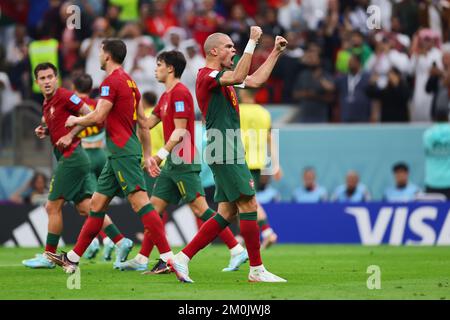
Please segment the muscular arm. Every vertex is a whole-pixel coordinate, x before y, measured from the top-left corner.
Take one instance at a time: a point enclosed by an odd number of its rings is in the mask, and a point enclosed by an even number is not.
[[[253,50],[248,51],[246,50],[233,71],[226,71],[219,80],[220,85],[223,86],[237,85],[243,83],[247,76],[250,69],[253,54]],[[262,34],[262,29],[256,26],[252,26],[250,30],[250,34],[249,45],[255,47],[257,42]],[[224,47],[228,50],[233,49],[233,44],[229,43]]]
[[[274,48],[266,60],[253,74],[246,77],[245,80],[245,87],[252,88],[258,88],[262,86],[268,79],[275,65],[282,53],[282,52],[286,47],[287,42],[282,36],[277,36],[275,40],[275,44]]]
[[[105,121],[107,116],[112,108],[112,103],[109,101],[104,99],[100,99],[95,110],[91,112],[85,116],[81,117],[76,117],[73,121],[73,125],[79,125],[85,127],[86,127],[102,123]]]
[[[139,103],[137,110],[138,120],[138,128],[137,133],[143,147],[143,153],[144,159],[147,159],[151,157],[151,139],[150,132],[149,130],[155,125],[151,126],[150,127],[151,123],[150,119],[151,120],[153,116],[157,118],[156,116],[152,115],[152,117],[148,119],[145,115],[144,109],[142,103]]]
[[[85,129],[85,126],[80,125],[76,125],[69,133],[70,134],[72,138],[78,135],[81,131]],[[84,103],[81,108],[79,114],[83,116],[85,116],[90,113],[92,112],[92,111],[86,103]]]

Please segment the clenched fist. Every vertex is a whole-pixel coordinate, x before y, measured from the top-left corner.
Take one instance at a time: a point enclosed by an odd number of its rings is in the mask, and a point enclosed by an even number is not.
[[[285,50],[288,43],[286,39],[281,36],[276,36],[275,40],[275,44],[274,46],[276,50],[281,52]]]
[[[250,31],[250,39],[256,41],[257,43],[262,34],[262,29],[258,26],[251,26]]]

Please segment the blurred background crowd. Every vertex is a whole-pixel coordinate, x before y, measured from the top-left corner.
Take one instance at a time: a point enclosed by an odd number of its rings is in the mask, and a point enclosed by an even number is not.
[[[269,0],[265,1],[251,0],[99,0],[2,0],[1,5],[0,30],[0,84],[3,88],[3,113],[14,106],[14,100],[33,98],[39,102],[42,98],[32,83],[31,70],[38,56],[44,54],[56,62],[61,71],[62,84],[68,88],[74,75],[85,71],[94,77],[94,87],[98,87],[103,77],[98,60],[99,43],[106,37],[119,37],[126,40],[128,51],[125,68],[137,82],[142,92],[150,88],[161,93],[162,88],[154,79],[155,56],[160,50],[177,49],[183,51],[189,60],[182,80],[194,91],[196,70],[204,63],[202,47],[207,35],[219,31],[230,34],[240,54],[247,41],[249,26],[258,24],[265,32],[255,52],[252,70],[271,52],[275,35],[284,35],[290,42],[285,55],[281,58],[266,86],[257,93],[256,102],[294,105],[298,109],[293,122],[399,122],[432,120],[434,110],[446,101],[436,98],[442,89],[450,90],[450,1],[444,0]],[[68,28],[66,23],[72,14],[70,5],[76,5],[81,9],[79,29]],[[372,20],[371,4],[379,8]]]

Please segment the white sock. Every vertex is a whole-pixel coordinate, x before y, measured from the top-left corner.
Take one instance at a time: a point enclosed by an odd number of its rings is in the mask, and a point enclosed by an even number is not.
[[[190,258],[185,254],[181,251],[176,255],[176,260],[179,262],[183,264],[188,264],[190,260]]]
[[[255,271],[264,271],[265,269],[264,265],[262,264],[258,266],[250,266],[250,272]]]
[[[145,256],[139,253],[138,253],[135,258],[136,261],[141,264],[147,264],[149,259]]]
[[[102,241],[103,245],[107,245],[109,244],[114,242],[108,237],[105,237]]]
[[[72,250],[68,252],[67,255],[68,258],[71,262],[78,263],[80,259],[80,256],[79,256]]]
[[[244,250],[244,249],[241,244],[238,243],[236,246],[230,249],[230,253],[232,256],[237,255],[243,252]]]
[[[273,229],[269,228],[267,229],[262,232],[262,236],[263,238],[267,238],[269,236],[274,233]]]
[[[169,258],[170,259],[174,257],[172,256],[174,256],[172,251],[167,252],[162,254],[160,254],[160,258],[165,262],[167,262]]]

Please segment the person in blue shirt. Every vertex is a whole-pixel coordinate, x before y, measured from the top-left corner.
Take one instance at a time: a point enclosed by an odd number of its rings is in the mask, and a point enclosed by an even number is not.
[[[423,141],[425,152],[425,184],[427,193],[439,193],[445,195],[448,200],[450,199],[450,125],[448,122],[449,107],[435,109],[434,119],[436,123],[430,128],[425,131],[423,137]]]
[[[327,200],[327,192],[325,188],[321,186],[316,183],[316,174],[314,168],[308,167],[303,170],[303,185],[293,190],[292,197],[293,202],[302,203],[314,203],[323,202]]]
[[[403,202],[414,201],[416,198],[416,196],[420,191],[419,187],[413,183],[409,182],[409,168],[407,164],[402,162],[399,162],[393,166],[393,171],[395,179],[395,186],[391,186],[387,188],[384,192],[383,199],[389,202]]]
[[[359,174],[355,171],[348,171],[346,178],[346,183],[337,187],[332,196],[332,201],[341,202],[363,202],[370,201],[371,199],[370,193],[365,185],[359,182]]]

